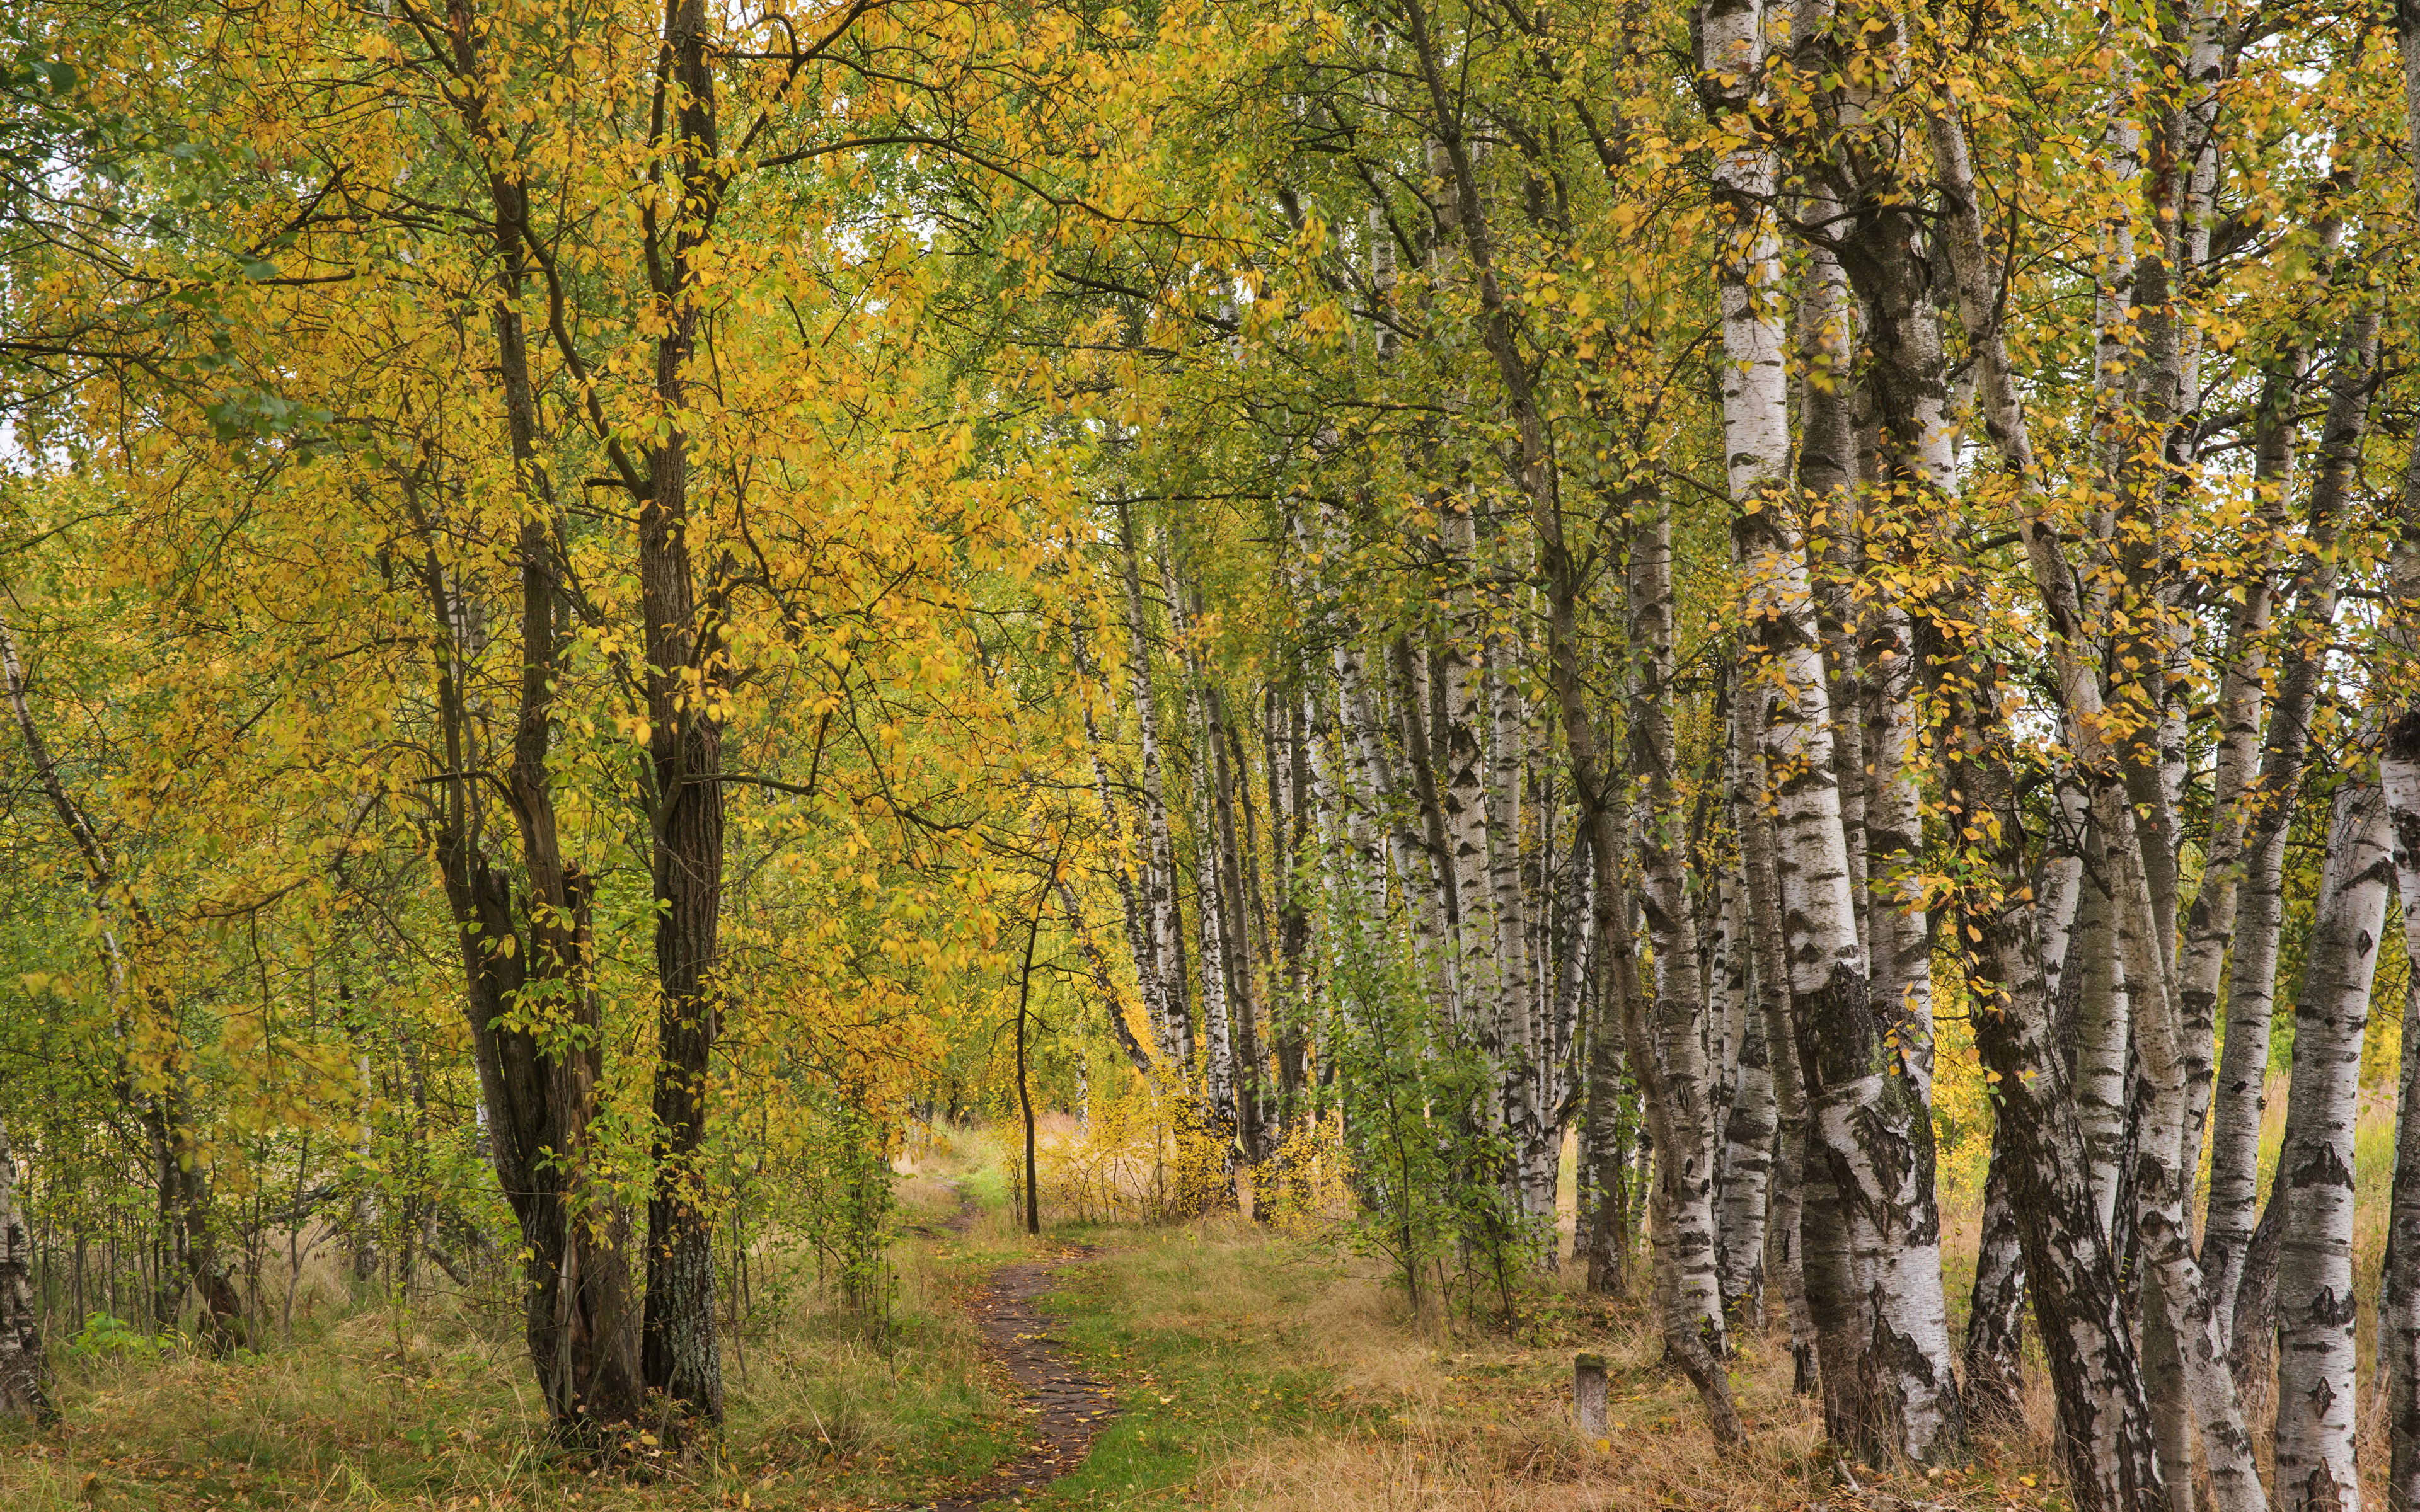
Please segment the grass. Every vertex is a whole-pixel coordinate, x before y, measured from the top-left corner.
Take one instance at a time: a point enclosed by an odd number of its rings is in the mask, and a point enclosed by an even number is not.
[[[1410,1317],[1376,1265],[1342,1257],[1332,1242],[1279,1236],[1234,1216],[1137,1234],[1072,1274],[1061,1288],[1069,1341],[1094,1371],[1120,1381],[1123,1411],[1084,1466],[1040,1500],[1042,1509],[1146,1509],[1205,1504],[1310,1512],[1374,1512],[1381,1508],[1789,1507],[1841,1499],[1838,1468],[1824,1455],[1811,1405],[1790,1396],[1786,1340],[1753,1340],[1734,1371],[1734,1388],[1755,1433],[1749,1445],[1726,1451],[1710,1438],[1694,1396],[1661,1366],[1653,1338],[1635,1308],[1587,1299],[1551,1277],[1540,1296],[1542,1319],[1528,1340],[1456,1331]],[[2055,1505],[2034,1437],[2024,1434],[1938,1476],[1858,1474],[1861,1486],[1964,1508]],[[1615,1372],[1612,1443],[1583,1443],[1569,1421],[1571,1355],[1583,1348],[1608,1354]]]
[[[1281,1234],[1232,1213],[1153,1229],[1059,1224],[1030,1241],[1009,1209],[1006,1144],[978,1134],[943,1139],[902,1165],[896,1305],[878,1329],[841,1314],[806,1274],[770,1288],[726,1351],[729,1431],[708,1450],[601,1473],[551,1454],[504,1299],[442,1298],[417,1309],[305,1310],[291,1346],[225,1360],[86,1355],[60,1363],[65,1422],[48,1434],[0,1425],[0,1504],[15,1512],[348,1507],[538,1512],[909,1506],[978,1479],[1019,1443],[1017,1410],[983,1361],[966,1297],[996,1265],[1075,1242],[1095,1246],[1089,1260],[1063,1271],[1057,1297],[1065,1345],[1117,1394],[1121,1410],[1083,1465],[1029,1504],[1042,1512],[1219,1505],[1303,1512],[1621,1507],[1773,1508],[1918,1501],[1976,1512],[2063,1505],[2049,1462],[2047,1388],[2032,1372],[2031,1424],[1932,1474],[1845,1469],[1825,1454],[1812,1403],[1790,1394],[1786,1339],[1747,1336],[1731,1378],[1753,1439],[1729,1450],[1711,1440],[1692,1394],[1660,1364],[1655,1334],[1638,1307],[1584,1296],[1569,1274],[1540,1279],[1524,1337],[1459,1330],[1411,1316],[1379,1263],[1354,1257],[1334,1231]],[[1570,1358],[1583,1349],[1608,1356],[1614,1371],[1612,1439],[1584,1443],[1569,1422]],[[1952,1205],[1951,1308],[1962,1312],[1974,1226]],[[2380,1116],[2363,1121],[2364,1196],[2379,1181]]]
[[[61,1424],[46,1432],[0,1422],[0,1504],[12,1512],[186,1512],[227,1508],[597,1509],[811,1508],[910,1503],[959,1484],[1004,1456],[1014,1439],[1013,1411],[985,1375],[961,1294],[982,1271],[1025,1247],[1001,1220],[959,1240],[907,1240],[896,1246],[897,1299],[888,1322],[873,1328],[837,1312],[810,1277],[772,1291],[723,1353],[730,1423],[721,1442],[699,1453],[643,1457],[632,1473],[597,1470],[551,1452],[512,1311],[502,1298],[444,1296],[409,1311],[381,1305],[302,1318],[290,1346],[218,1360],[175,1352],[160,1360],[109,1353],[56,1359]],[[928,1175],[902,1181],[903,1223],[931,1229],[957,1209],[955,1190]],[[956,1163],[977,1171],[991,1152],[977,1146]]]

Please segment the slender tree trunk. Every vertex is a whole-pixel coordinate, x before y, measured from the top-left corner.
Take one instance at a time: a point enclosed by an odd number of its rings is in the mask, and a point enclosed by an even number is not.
[[[1122,856],[1111,868],[1120,901],[1128,951],[1137,971],[1138,992],[1147,1029],[1155,1041],[1150,1050],[1140,1045],[1109,982],[1094,943],[1078,927],[1105,1003],[1111,1029],[1145,1078],[1155,1074],[1151,1053],[1159,1046],[1162,1000],[1149,921],[1131,864]],[[1096,797],[1105,825],[1122,841],[1131,837],[1114,796],[1094,706],[1096,680],[1081,622],[1070,625],[1071,653],[1079,678],[1087,748],[1091,759]],[[1071,887],[1062,891],[1073,920],[1076,917]],[[1144,887],[1148,887],[1150,862],[1147,852],[1143,858]]]
[[[2080,896],[2065,969],[2076,979],[2073,1019],[2064,1027],[2072,1037],[2072,1075],[2079,1120],[2091,1164],[2091,1177],[2101,1226],[2116,1243],[2129,1119],[2129,1072],[2133,1043],[2128,990],[2119,959],[2117,905],[2113,893],[2114,857],[2107,830],[2096,816],[2086,823]]]
[[[1145,987],[1156,995],[1147,1005],[1161,1061],[1188,1081],[1193,1071],[1193,1036],[1176,882],[1174,849],[1167,804],[1157,708],[1135,532],[1128,507],[1122,501],[1118,507],[1128,643],[1128,673],[1138,729],[1141,765],[1144,844],[1143,902],[1150,948]]]
[[[2293,804],[2303,780],[2311,724],[2325,671],[2336,609],[2336,528],[2366,431],[2377,336],[2375,312],[2359,315],[2334,360],[2328,414],[2310,499],[2308,529],[2313,548],[2298,569],[2293,611],[2284,630],[2283,662],[2247,825],[2240,917],[2227,982],[2226,1031],[2214,1093],[2211,1188],[2201,1263],[2235,1355],[2243,1354],[2234,1336],[2258,1198],[2258,1159],[2278,949],[2284,920],[2283,865]],[[2259,1387],[2264,1371],[2254,1367],[2243,1386]],[[2268,1341],[2240,1341],[2264,1357]]]
[[[1515,650],[1501,638],[1490,646],[1487,682],[1491,720],[1488,795],[1489,882],[1497,963],[1500,1031],[1497,1107],[1512,1154],[1509,1196],[1525,1218],[1551,1217],[1551,1186],[1543,1215],[1533,1205],[1538,1186],[1527,1179],[1533,1152],[1544,1144],[1537,1071],[1540,1051],[1536,980],[1530,962],[1529,909],[1523,873],[1524,839],[1529,807],[1526,799],[1526,708],[1513,676]],[[1550,1221],[1545,1257],[1551,1263],[1552,1237]]]
[[[1629,1263],[1634,1244],[1628,1222],[1627,1157],[1631,1133],[1623,1106],[1621,1041],[1619,1011],[1600,968],[1598,983],[1590,997],[1594,1011],[1589,1029],[1584,1110],[1578,1148],[1586,1202],[1578,1217],[1578,1248],[1589,1292],[1622,1297],[1630,1291]]]
[[[1783,1289],[1793,1363],[1793,1392],[1808,1396],[1823,1388],[1819,1361],[1854,1355],[1854,1335],[1823,1345],[1811,1288],[1832,1286],[1823,1316],[1837,1326],[1847,1320],[1845,1250],[1828,1252],[1820,1270],[1804,1253],[1808,1205],[1836,1203],[1826,1168],[1807,1159],[1807,1112],[1789,990],[1777,883],[1775,877],[1770,789],[1757,742],[1766,717],[1769,689],[1745,681],[1733,693],[1730,739],[1742,778],[1737,820],[1756,987],[1755,1005],[1770,1063],[1775,1100],[1777,1152],[1770,1181],[1767,1225],[1768,1274],[1777,1273]],[[1836,1240],[1842,1228],[1829,1210],[1816,1230]],[[1854,1404],[1827,1405],[1827,1414],[1851,1415]],[[1854,1385],[1854,1372],[1841,1386]]]
[[[1716,1003],[1729,1051],[1729,1065],[1716,1067],[1727,1089],[1720,1101],[1722,1147],[1719,1171],[1717,1256],[1727,1325],[1751,1335],[1762,1333],[1767,1227],[1776,1122],[1771,1052],[1756,1000],[1745,838],[1752,759],[1726,700],[1719,728],[1725,779],[1720,791],[1735,839],[1731,864],[1725,867],[1714,889],[1713,918],[1718,933],[1710,957],[1715,966]]]
[[[33,1247],[16,1200],[16,1163],[4,1122],[0,1122],[0,1414],[27,1417],[41,1425],[55,1419],[57,1411],[47,1391],[47,1370],[38,1310],[31,1284]]]
[[[1638,832],[1647,933],[1654,950],[1652,1022],[1660,1081],[1669,1101],[1659,1116],[1671,1142],[1659,1133],[1656,1152],[1670,1231],[1656,1236],[1668,1257],[1675,1304],[1717,1360],[1727,1351],[1717,1260],[1714,1182],[1714,1130],[1706,1059],[1706,995],[1699,977],[1694,910],[1687,887],[1684,822],[1677,789],[1671,686],[1674,652],[1669,504],[1658,495],[1634,501],[1629,545],[1630,763],[1645,808]]]
[[[2381,1299],[2377,1370],[2384,1387],[2389,1451],[2386,1495],[2387,1512],[2420,1512],[2420,974],[2407,981],[2393,1177]],[[2406,770],[2395,779],[2407,793],[2394,813],[2398,880],[2407,946],[2420,933],[2420,749],[2408,745],[2401,759]]]
[[[2234,1381],[2226,1365],[2224,1335],[2194,1256],[2191,1206],[2194,1174],[2181,1165],[2190,1069],[2182,1047],[2183,1023],[2158,953],[2157,918],[2127,797],[2112,784],[2103,793],[2096,816],[2109,837],[2114,887],[2119,894],[2121,958],[2129,980],[2142,983],[2136,1041],[2143,1063],[2143,1134],[2134,1152],[2133,1214],[2145,1270],[2147,1305],[2157,1310],[2145,1319],[2147,1359],[2182,1377],[2184,1401],[2165,1390],[2153,1404],[2155,1429],[2163,1409],[2175,1412],[2162,1466],[2170,1504],[2190,1509],[2191,1424],[2197,1424],[2209,1465],[2211,1500],[2220,1512],[2263,1512],[2266,1502]]]
[[[2293,1062],[2277,1187],[2285,1201],[2277,1299],[2279,1357],[2274,1459],[2279,1505],[2288,1511],[2358,1508],[2361,1495],[2355,1460],[2355,1288],[2352,1268],[2354,1130],[2358,1111],[2361,1050],[2392,872],[2385,799],[2375,783],[2356,777],[2338,791],[2330,823],[2329,846],[2295,1018]]]

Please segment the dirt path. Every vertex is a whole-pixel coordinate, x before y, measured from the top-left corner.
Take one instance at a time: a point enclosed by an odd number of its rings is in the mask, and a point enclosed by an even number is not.
[[[1085,1261],[1094,1253],[1091,1245],[1063,1248],[1056,1257],[1008,1264],[994,1271],[970,1302],[988,1353],[1006,1372],[1021,1394],[1017,1411],[1025,1419],[1025,1449],[966,1491],[928,1504],[934,1512],[972,1512],[991,1502],[1029,1496],[1075,1470],[1118,1409],[1112,1388],[1084,1373],[1048,1331],[1056,1319],[1042,1307],[1056,1272]],[[963,1235],[977,1214],[973,1202],[962,1196],[960,1211],[948,1222],[952,1231]]]

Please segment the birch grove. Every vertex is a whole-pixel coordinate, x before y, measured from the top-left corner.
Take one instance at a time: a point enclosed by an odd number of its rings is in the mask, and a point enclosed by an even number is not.
[[[1030,1140],[1016,1193],[1040,1229],[1051,1116],[1154,1223],[1221,1216],[1352,1246],[1423,1329],[1643,1328],[1724,1450],[1772,1432],[1755,1372],[1785,1372],[1836,1468],[1945,1469],[2019,1440],[2044,1443],[2075,1512],[2420,1507],[2420,8],[2330,13],[2208,0],[2096,9],[1761,0],[1534,6],[1490,0],[1086,7],[843,3],[754,16],[712,7],[179,5],[134,28],[163,69],[49,4],[0,131],[0,582],[23,941],[0,1048],[52,1089],[0,1103],[0,1412],[46,1421],[60,1318],[125,1312],[220,1352],[270,1337],[269,1254],[323,1225],[369,1275],[495,1274],[559,1440],[692,1444],[725,1420],[724,1308],[769,1234],[807,1234],[835,1288],[878,1299],[903,1131],[1016,1109]]]

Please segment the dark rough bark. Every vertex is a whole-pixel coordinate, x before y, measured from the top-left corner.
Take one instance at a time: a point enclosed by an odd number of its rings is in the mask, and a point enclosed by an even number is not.
[[[435,830],[437,857],[460,933],[466,981],[465,1011],[489,1118],[489,1155],[521,1233],[525,1341],[555,1429],[568,1443],[589,1443],[611,1426],[638,1420],[644,1393],[639,1352],[640,1301],[632,1292],[628,1213],[589,1180],[587,1133],[602,1066],[597,1005],[584,981],[588,886],[577,872],[558,868],[542,879],[536,897],[516,901],[509,882],[476,846],[458,809]],[[551,830],[551,805],[535,810]]]
[[[1588,1201],[1579,1215],[1578,1257],[1584,1264],[1588,1290],[1600,1295],[1625,1296],[1631,1288],[1630,1261],[1634,1245],[1630,1227],[1626,1158],[1632,1133],[1623,1102],[1621,1030],[1615,1006],[1600,974],[1591,998],[1594,1011],[1588,1033],[1589,1043],[1584,1108],[1578,1152]]]
[[[1985,874],[1961,895],[1957,925],[1976,998],[1975,1029],[1978,1052],[1997,1091],[2008,1185],[2045,1360],[2058,1406],[2060,1456],[2078,1512],[2129,1512],[2162,1496],[2139,1366],[2116,1273],[2098,1217],[2086,1149],[2063,1058],[2054,1042],[2024,850],[2024,826],[1996,716],[2003,675],[1958,629],[1955,620],[1927,619],[1918,623],[1918,656],[1944,711],[1946,779],[1961,811],[1997,822],[1978,846]]]
[[[646,495],[639,502],[638,563],[647,669],[655,949],[658,982],[658,1051],[652,1103],[656,1130],[649,1201],[643,1366],[648,1387],[711,1423],[722,1420],[723,1393],[714,1316],[716,1283],[711,1229],[698,1159],[706,1134],[709,1067],[721,1026],[719,936],[724,859],[722,733],[716,694],[729,672],[692,562],[691,442],[677,418],[690,402],[688,367],[694,355],[699,315],[694,261],[712,226],[727,170],[718,162],[717,99],[705,0],[681,0],[669,12],[659,64],[676,99],[673,166],[684,209],[670,229],[647,221],[663,332],[656,342],[655,393],[667,425],[646,458]]]
[[[2004,1119],[1995,1119],[1991,1164],[1985,1185],[1978,1258],[1962,1358],[1966,1406],[1970,1420],[2007,1428],[2022,1423],[2023,1323],[2026,1294],[2022,1241],[2010,1196],[2009,1158]]]

